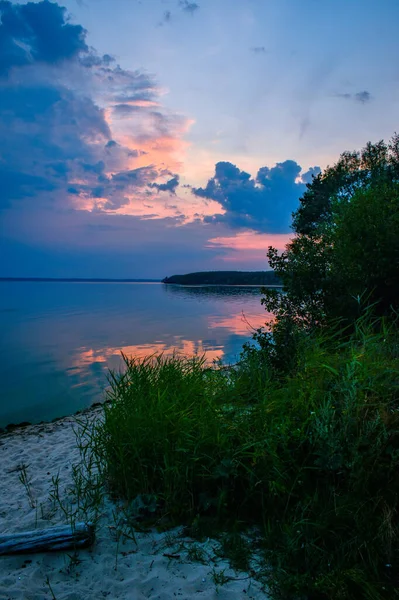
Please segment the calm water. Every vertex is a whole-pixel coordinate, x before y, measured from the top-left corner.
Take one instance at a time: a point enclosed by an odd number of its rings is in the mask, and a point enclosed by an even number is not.
[[[251,337],[250,325],[256,328],[265,322],[267,316],[260,303],[259,288],[217,287],[183,287],[146,283],[86,283],[0,282],[0,373],[1,381],[0,404],[0,428],[12,422],[48,420],[75,412],[102,398],[108,369],[118,369],[120,365],[120,350],[128,355],[141,356],[156,352],[177,350],[186,355],[205,352],[210,360],[220,357],[229,362],[237,360],[243,343]]]

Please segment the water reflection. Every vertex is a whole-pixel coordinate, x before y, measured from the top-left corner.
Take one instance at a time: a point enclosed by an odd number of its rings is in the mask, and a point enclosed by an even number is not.
[[[168,356],[175,354],[187,357],[205,355],[206,361],[211,364],[214,360],[222,359],[224,355],[224,350],[223,346],[215,347],[201,340],[196,341],[186,340],[175,338],[174,344],[170,345],[160,342],[156,342],[151,344],[131,345],[120,347],[109,347],[97,349],[79,348],[73,362],[74,367],[83,371],[94,363],[105,363],[108,369],[115,371],[119,371],[123,366],[122,354],[128,357],[144,358],[149,356],[162,354]]]
[[[223,327],[238,335],[247,336],[249,332],[254,332],[261,327],[266,326],[266,321],[270,322],[273,316],[265,312],[261,314],[254,314],[242,312],[240,315],[224,316],[217,316],[209,317],[208,324],[209,328],[218,328]]]
[[[11,422],[48,420],[83,408],[100,399],[107,383],[106,376],[108,369],[118,369],[121,365],[120,351],[130,356],[144,356],[158,352],[170,353],[176,351],[187,356],[206,354],[208,362],[220,358],[228,362],[236,362],[243,343],[250,339],[253,330],[264,324],[268,317],[260,304],[259,288],[246,288],[188,287],[140,284],[109,284],[10,282],[0,282],[0,373],[2,384],[2,394],[0,400],[0,427]]]
[[[165,293],[186,298],[192,296],[199,298],[222,297],[227,301],[248,296],[253,296],[259,298],[261,287],[259,286],[217,286],[213,285],[195,286],[188,286],[167,284],[162,286]]]

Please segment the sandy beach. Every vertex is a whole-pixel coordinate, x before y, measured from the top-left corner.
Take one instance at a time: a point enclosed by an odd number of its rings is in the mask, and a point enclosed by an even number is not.
[[[124,536],[117,542],[115,534],[115,517],[118,507],[106,499],[98,524],[95,543],[88,549],[79,551],[77,560],[71,560],[72,553],[61,552],[0,556],[0,598],[6,600],[74,600],[107,598],[111,600],[143,599],[159,600],[199,598],[238,600],[244,598],[255,600],[268,598],[261,585],[248,574],[232,570],[226,560],[215,558],[216,541],[208,540],[201,544],[182,536],[182,530],[178,528],[166,533],[136,533],[136,542]],[[28,426],[0,436],[0,457],[2,468],[2,478],[0,490],[0,535],[42,528],[63,523],[61,513],[51,514],[49,498],[53,476],[59,474],[61,491],[71,484],[72,465],[78,463],[80,456],[74,431],[77,423],[72,416],[52,423]],[[189,549],[195,543],[208,564],[202,564],[190,559]],[[21,481],[22,466],[29,480],[28,491]],[[221,583],[217,576],[222,573],[227,582]],[[174,559],[163,555],[174,554]]]

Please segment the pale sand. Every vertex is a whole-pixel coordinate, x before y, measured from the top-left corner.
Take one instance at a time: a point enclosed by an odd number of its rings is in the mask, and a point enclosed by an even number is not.
[[[225,559],[205,565],[190,561],[185,549],[179,550],[180,559],[172,559],[162,556],[164,552],[173,552],[173,547],[166,547],[166,535],[155,532],[147,534],[137,533],[137,545],[131,540],[127,539],[117,547],[112,527],[114,522],[112,516],[116,508],[107,500],[98,525],[95,544],[89,549],[79,551],[80,563],[68,570],[69,560],[66,552],[0,556],[0,600],[11,600],[84,600],[106,598],[110,600],[139,600],[146,599],[159,600],[200,598],[224,600],[253,599],[268,599],[260,584],[246,573],[235,573]],[[66,418],[54,423],[26,427],[0,437],[1,484],[0,489],[0,534],[32,530],[63,523],[59,514],[48,520],[42,517],[40,506],[47,507],[52,476],[59,472],[62,488],[71,481],[71,465],[80,461],[73,428],[77,426],[73,418]],[[28,474],[31,478],[31,489],[37,508],[32,508],[26,490],[20,481],[18,467],[22,464],[26,465]],[[212,577],[213,570],[219,573],[225,569],[225,576],[233,577],[227,583],[217,586]],[[218,544],[213,539],[200,545],[210,559],[214,556],[213,548]],[[185,538],[185,548],[195,542]],[[54,596],[45,582],[48,577]]]

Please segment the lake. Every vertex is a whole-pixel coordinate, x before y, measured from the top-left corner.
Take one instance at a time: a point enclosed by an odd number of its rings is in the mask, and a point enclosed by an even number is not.
[[[251,327],[258,328],[269,318],[260,303],[260,290],[256,287],[223,287],[211,286],[183,287],[154,283],[28,282],[12,282],[0,281],[0,374],[1,382],[0,405],[0,428],[10,423],[45,421],[76,412],[102,399],[109,369],[118,370],[121,365],[120,351],[130,356],[145,356],[153,353],[177,351],[187,356],[205,353],[209,361],[220,358],[227,362],[236,362],[244,342],[252,337]]]

